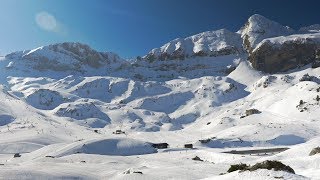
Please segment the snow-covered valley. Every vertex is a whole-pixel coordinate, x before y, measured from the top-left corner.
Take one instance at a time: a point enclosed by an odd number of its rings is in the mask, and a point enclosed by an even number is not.
[[[88,46],[78,43],[64,43],[45,46],[36,49],[12,53],[0,59],[0,178],[5,179],[280,179],[320,179],[320,154],[308,156],[312,149],[320,146],[320,68],[308,63],[301,63],[296,67],[291,66],[288,70],[270,74],[256,69],[253,65],[255,60],[251,53],[260,53],[259,48],[266,42],[286,45],[302,38],[311,39],[299,42],[318,46],[319,31],[311,31],[316,25],[296,31],[255,14],[248,20],[247,24],[236,33],[227,30],[209,31],[183,39],[176,39],[159,48],[151,50],[149,54],[130,62],[113,53],[95,51]],[[245,163],[251,165],[265,160],[277,160],[293,168],[295,173],[263,169],[252,171],[226,173],[231,164]],[[226,151],[264,149],[267,148],[290,148],[283,152],[260,154],[231,154]],[[156,147],[157,143],[168,143],[168,148],[162,149]],[[194,148],[186,148],[190,143]],[[201,160],[193,160],[197,156]]]

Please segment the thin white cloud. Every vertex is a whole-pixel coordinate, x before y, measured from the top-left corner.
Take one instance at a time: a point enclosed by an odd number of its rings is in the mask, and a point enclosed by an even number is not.
[[[37,24],[41,29],[51,32],[59,33],[64,34],[66,34],[66,30],[64,26],[51,14],[45,11],[44,11],[37,13],[35,17],[35,20]]]

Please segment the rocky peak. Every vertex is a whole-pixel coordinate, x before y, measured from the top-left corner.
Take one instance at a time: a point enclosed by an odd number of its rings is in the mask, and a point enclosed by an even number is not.
[[[289,27],[285,26],[282,25],[274,21],[272,21],[268,19],[263,16],[256,14],[250,17],[245,25],[237,32],[240,33],[243,40],[243,47],[250,53],[256,46],[259,43],[264,39],[274,37],[293,34],[294,30]]]

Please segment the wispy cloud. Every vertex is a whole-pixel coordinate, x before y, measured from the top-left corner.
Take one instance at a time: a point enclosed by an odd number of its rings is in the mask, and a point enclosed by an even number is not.
[[[67,32],[65,26],[62,25],[55,17],[55,16],[45,11],[44,11],[37,13],[35,16],[35,20],[38,26],[42,29],[47,31],[56,33],[63,34],[65,35]]]

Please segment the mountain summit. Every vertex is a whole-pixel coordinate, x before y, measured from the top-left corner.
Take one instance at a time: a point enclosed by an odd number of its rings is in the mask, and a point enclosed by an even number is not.
[[[256,14],[251,16],[243,27],[238,31],[243,39],[243,45],[245,49],[249,52],[251,52],[256,46],[259,43],[264,39],[274,37],[280,36],[284,36],[292,34],[296,31],[287,26],[284,26],[274,21],[268,19],[258,14]]]

